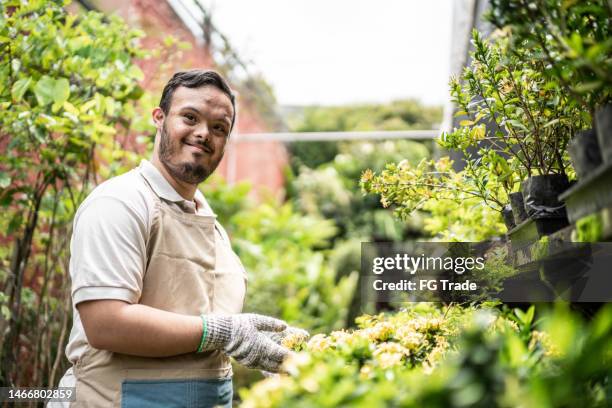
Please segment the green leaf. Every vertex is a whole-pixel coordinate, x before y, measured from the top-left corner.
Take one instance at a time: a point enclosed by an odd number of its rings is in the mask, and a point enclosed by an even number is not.
[[[169,35],[165,37],[164,36],[163,42],[166,47],[170,47],[171,46],[175,43],[176,39],[170,35]]]
[[[85,148],[89,148],[91,144],[84,140],[82,140],[76,137],[70,137],[69,140],[71,144],[81,147]]]
[[[525,323],[527,324],[531,324],[533,320],[535,312],[535,306],[533,305],[531,305],[528,310],[527,310]]]
[[[0,313],[4,318],[5,320],[9,320],[11,315],[11,311],[10,310],[6,305],[2,305],[0,308]]]
[[[2,172],[4,173],[0,173],[0,188],[5,189],[3,188],[7,188],[10,185],[11,181],[11,180],[10,176],[6,173]]]
[[[567,40],[568,44],[577,55],[581,54],[583,50],[583,42],[581,37],[579,33],[574,32]]]
[[[78,108],[77,110],[76,107],[69,102],[64,102],[63,107],[67,113],[68,112],[74,116],[78,116],[79,114]]]
[[[30,77],[22,79],[21,79],[15,82],[11,90],[11,94],[14,101],[19,102],[23,97],[23,96],[29,87],[31,82],[32,81]]]
[[[144,78],[144,74],[142,70],[136,65],[134,64],[133,66],[132,64],[128,70],[128,75],[138,81],[142,80]]]
[[[51,103],[55,100],[54,96],[55,88],[55,80],[50,77],[45,75],[38,81],[34,88],[34,92],[36,96],[39,105],[45,106]]]
[[[522,123],[517,120],[511,119],[512,120],[507,120],[506,123],[512,125],[513,128],[517,128],[527,132],[529,131],[527,127]]]
[[[21,67],[21,61],[18,59],[14,58],[11,62],[11,66],[14,73],[18,73],[20,71]]]
[[[55,80],[53,100],[59,105],[60,105],[67,101],[70,95],[69,81],[65,78],[60,78],[57,80]]]
[[[182,41],[178,43],[178,46],[180,50],[188,50],[192,49],[192,45],[190,42],[186,41]]]
[[[596,59],[599,55],[603,54],[606,50],[604,46],[601,44],[597,43],[590,47],[589,47],[585,54],[586,58],[592,60]]]
[[[115,112],[115,100],[111,97],[106,97],[105,99],[104,97],[105,108],[106,114],[110,116],[113,116]]]
[[[591,82],[581,83],[574,88],[576,92],[581,93],[589,92],[594,90],[597,89],[603,85],[602,81],[593,81]]]
[[[127,96],[128,99],[136,100],[140,98],[144,93],[144,89],[141,87],[136,85],[130,92]]]
[[[559,120],[561,119],[557,118],[555,119],[554,119],[546,123],[543,127],[544,128],[546,128],[555,124],[561,121]]]
[[[94,125],[94,129],[100,133],[105,134],[114,134],[116,133],[116,129],[110,126],[105,125],[100,123],[95,123]]]
[[[63,105],[62,104],[54,103],[52,105],[52,112],[56,114],[61,109]]]
[[[11,234],[15,231],[19,229],[23,223],[23,219],[21,214],[16,214],[11,220],[7,228],[7,234]]]
[[[96,100],[94,99],[92,99],[80,106],[80,109],[81,113],[86,113],[96,105]]]
[[[10,191],[14,189],[8,189],[10,190],[5,190],[0,196],[0,207],[7,207],[12,203],[13,199],[12,194],[10,194]]]
[[[64,117],[66,117],[76,124],[79,123],[79,119],[78,116],[69,111],[65,111],[63,114]]]

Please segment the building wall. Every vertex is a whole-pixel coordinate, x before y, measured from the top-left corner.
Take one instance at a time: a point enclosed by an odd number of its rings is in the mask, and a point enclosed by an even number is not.
[[[493,27],[483,19],[483,15],[489,6],[489,0],[454,0],[453,5],[452,39],[450,61],[450,70],[451,76],[459,77],[463,71],[465,67],[471,64],[471,59],[469,54],[475,49],[471,43],[472,30],[476,29],[486,37],[491,34]],[[449,99],[444,108],[442,130],[448,132],[458,127],[460,122],[467,118],[463,116],[455,117],[456,107]],[[447,155],[455,162],[453,166],[456,171],[461,171],[464,167],[464,159],[463,154],[457,151],[449,151],[440,149],[436,152],[438,156]],[[473,149],[472,153],[477,154],[476,149]]]
[[[173,72],[184,69],[199,68],[214,68],[215,65],[210,51],[200,38],[194,36],[166,1],[154,0],[104,0],[96,3],[97,8],[108,14],[116,13],[127,21],[130,26],[143,30],[146,35],[141,41],[144,48],[156,48],[162,45],[165,37],[171,35],[180,40],[191,43],[191,49],[183,50],[180,58],[162,58],[163,63],[158,59],[140,61],[139,65],[145,74],[142,86],[156,95],[161,95],[162,88]],[[288,162],[288,153],[283,144],[278,142],[240,142],[240,134],[272,131],[261,118],[256,109],[248,104],[238,95],[238,118],[224,157],[217,171],[230,183],[247,180],[253,185],[252,196],[259,198],[270,193],[279,198],[283,195],[284,180],[283,171]]]

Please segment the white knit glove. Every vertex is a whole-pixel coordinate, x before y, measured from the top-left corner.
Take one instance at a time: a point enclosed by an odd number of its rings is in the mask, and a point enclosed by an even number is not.
[[[271,372],[278,372],[284,359],[290,351],[271,340],[264,332],[270,332],[274,333],[281,332],[286,329],[287,325],[284,321],[267,316],[255,314],[236,314],[224,316],[206,316],[207,328],[208,333],[203,346],[203,350],[220,349],[246,367],[264,370]]]
[[[282,343],[285,338],[291,335],[295,335],[303,341],[306,341],[311,335],[305,330],[292,326],[288,326],[286,329],[280,332],[264,332],[264,334],[277,344],[282,346]],[[266,377],[275,377],[279,375],[275,373],[263,370],[260,372]]]

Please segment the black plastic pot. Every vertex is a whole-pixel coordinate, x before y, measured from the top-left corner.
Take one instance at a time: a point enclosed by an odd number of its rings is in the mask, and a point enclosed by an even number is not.
[[[553,175],[542,175],[530,177],[522,183],[522,187],[525,211],[530,218],[544,219],[547,218],[567,218],[565,204],[558,200],[558,196],[566,190],[570,185],[567,176],[563,175],[551,174]]]
[[[516,225],[513,214],[512,209],[510,204],[507,204],[502,210],[502,215],[503,219],[508,231],[512,230]]]
[[[602,157],[598,140],[595,130],[588,129],[590,130],[581,131],[576,134],[568,144],[568,151],[577,174],[581,180],[602,164]]]
[[[524,203],[523,194],[520,192],[515,192],[509,194],[510,203],[514,220],[515,225],[519,225],[528,218],[528,216],[525,210]]]
[[[612,104],[608,104],[598,109],[595,113],[594,125],[601,151],[601,155],[604,163],[612,163]]]

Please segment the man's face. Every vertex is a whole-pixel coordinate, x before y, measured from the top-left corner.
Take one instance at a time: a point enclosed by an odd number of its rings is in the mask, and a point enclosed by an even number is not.
[[[223,156],[225,147],[230,130],[233,110],[229,97],[220,90],[213,86],[205,86],[197,88],[178,87],[174,92],[168,114],[164,116],[160,111],[154,111],[154,118],[157,124],[161,124],[161,131],[158,149],[159,160],[174,178],[183,182],[191,184],[198,184],[206,179],[217,167]]]

